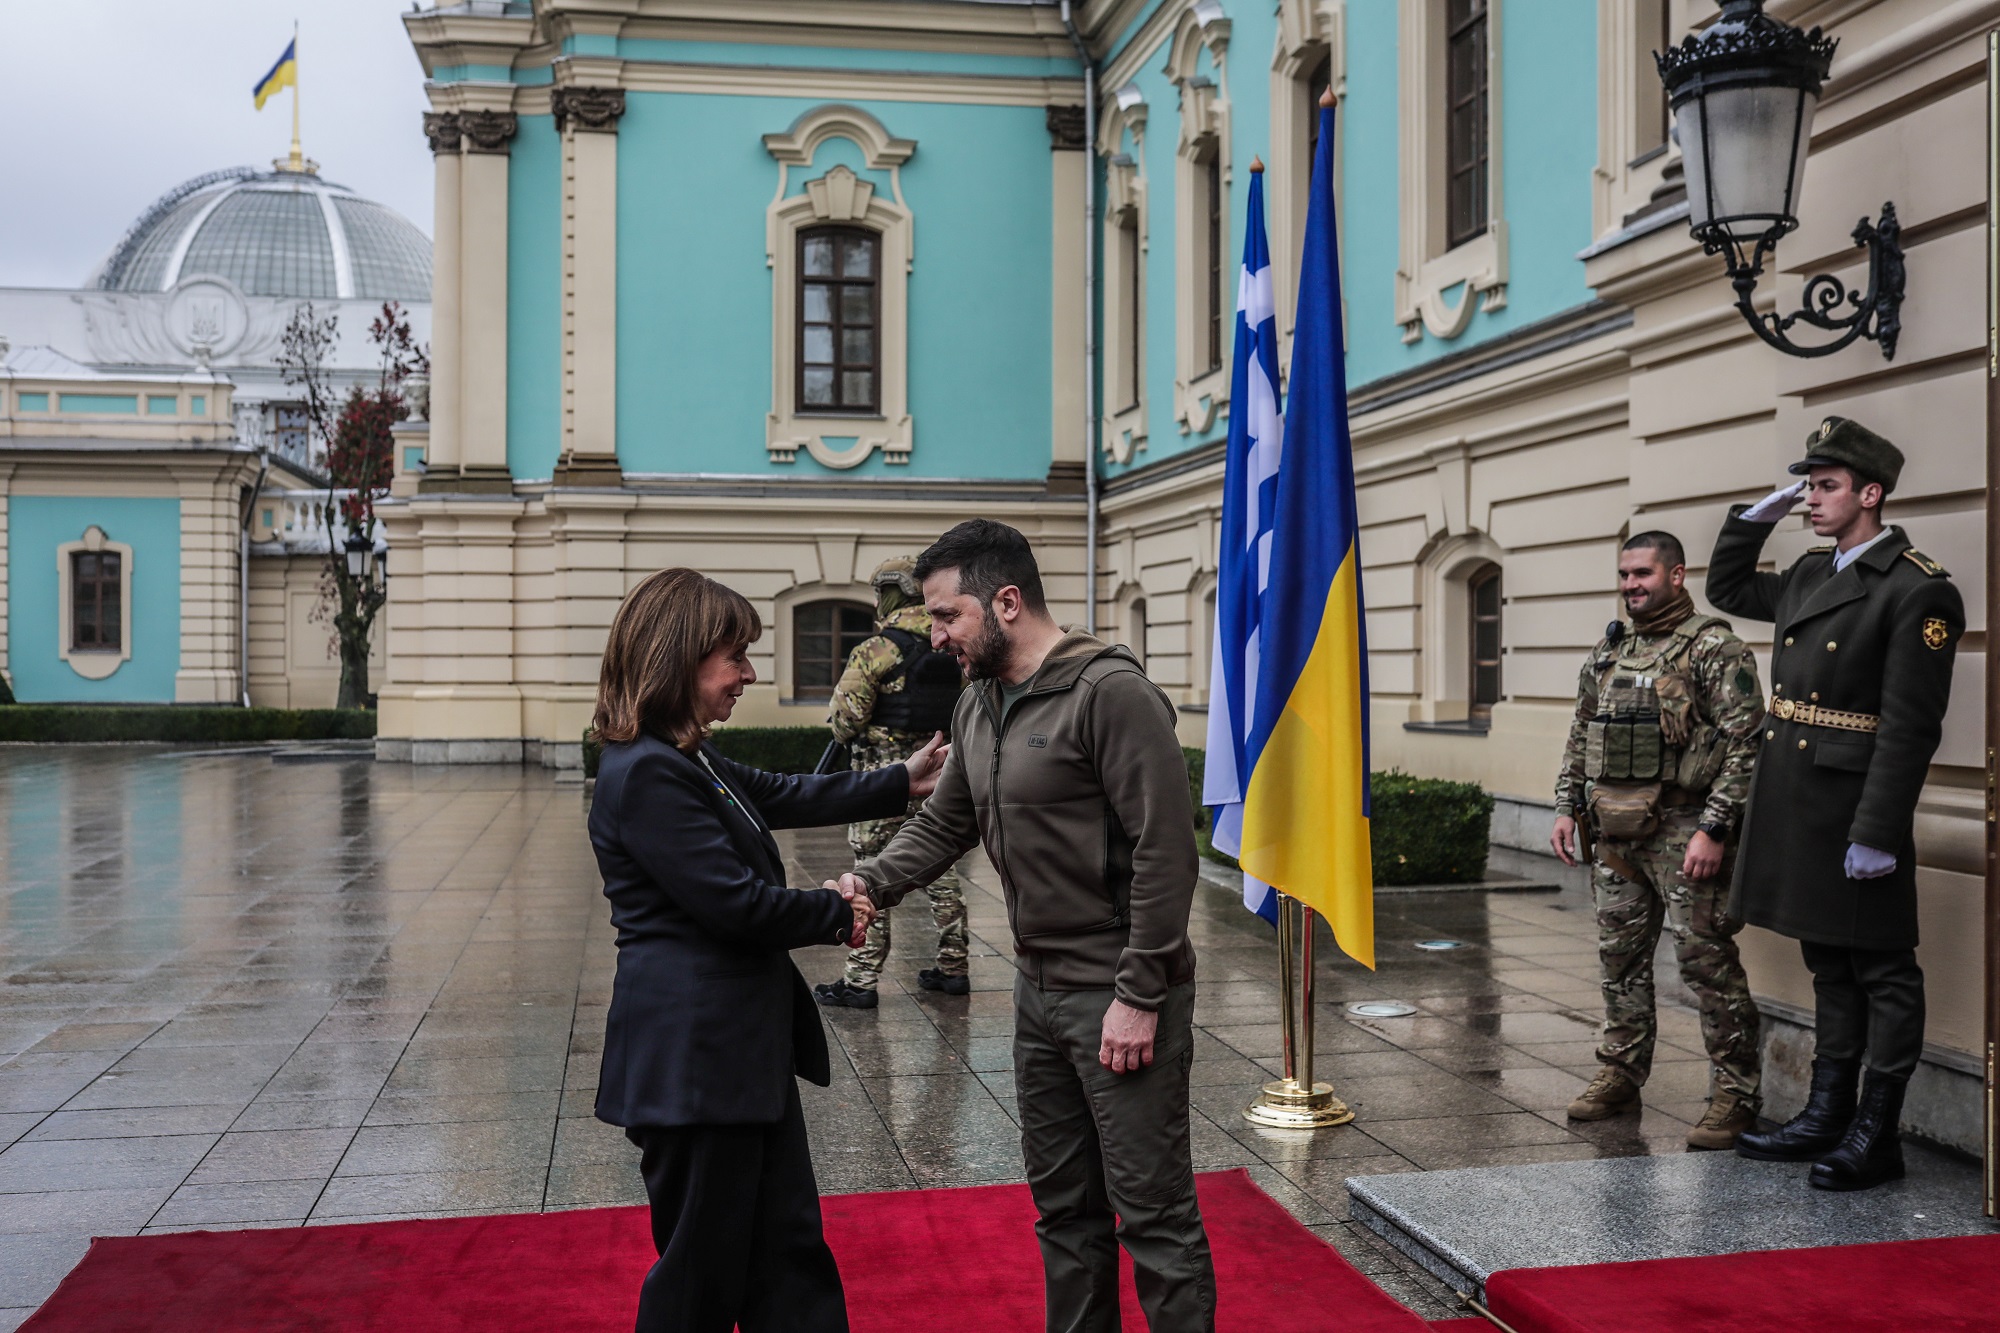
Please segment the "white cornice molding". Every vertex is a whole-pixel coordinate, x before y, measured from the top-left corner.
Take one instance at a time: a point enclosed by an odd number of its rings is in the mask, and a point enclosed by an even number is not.
[[[859,100],[906,102],[936,102],[1043,108],[1052,104],[1076,104],[1080,99],[1082,79],[1011,76],[941,75],[914,73],[724,65],[660,64],[630,61],[623,64],[622,85],[630,91],[721,94],[796,98],[804,86],[824,95]]]

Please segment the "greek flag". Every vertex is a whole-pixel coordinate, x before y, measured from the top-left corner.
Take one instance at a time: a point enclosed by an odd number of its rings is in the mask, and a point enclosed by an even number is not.
[[[1253,726],[1259,668],[1260,604],[1269,582],[1271,541],[1282,442],[1277,372],[1278,350],[1261,171],[1252,171],[1243,262],[1240,277],[1223,504],[1203,802],[1212,808],[1212,842],[1230,855],[1240,854],[1245,779],[1250,771],[1244,748]],[[1243,886],[1245,906],[1275,925],[1278,905],[1272,888],[1246,872]]]
[[[1275,389],[1275,338],[1260,185],[1253,177],[1220,542],[1217,614],[1205,803],[1218,806],[1214,842],[1235,855],[1244,870],[1246,906],[1274,919],[1273,888],[1325,916],[1342,951],[1368,967],[1375,966],[1369,795],[1368,678],[1360,567],[1358,505],[1348,424],[1332,175],[1333,109],[1324,106],[1309,195],[1282,447]]]

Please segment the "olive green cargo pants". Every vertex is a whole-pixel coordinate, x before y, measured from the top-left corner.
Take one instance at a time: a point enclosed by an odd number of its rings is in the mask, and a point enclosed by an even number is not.
[[[1196,1200],[1190,1145],[1189,1102],[1194,982],[1171,988],[1159,1011],[1153,1064],[1135,1073],[1115,1074],[1098,1062],[1104,1016],[1113,998],[1112,990],[1050,991],[1019,974],[1015,983],[1014,1069],[1027,1175],[1039,1215],[1036,1229],[1044,1265],[1048,1333],[1115,1333],[1119,1328],[1118,1246],[1121,1242],[1133,1260],[1136,1290],[1151,1333],[1212,1333],[1215,1315],[1215,1283],[1211,1254]]]

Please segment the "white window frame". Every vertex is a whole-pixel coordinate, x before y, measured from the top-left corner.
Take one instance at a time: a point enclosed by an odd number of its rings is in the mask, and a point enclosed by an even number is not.
[[[1270,83],[1270,125],[1274,169],[1266,173],[1274,300],[1280,344],[1280,374],[1288,377],[1296,309],[1296,295],[1306,227],[1311,165],[1311,109],[1304,85],[1323,57],[1328,60],[1330,83],[1337,102],[1345,96],[1344,0],[1280,0],[1278,29]],[[1334,151],[1336,222],[1344,223],[1345,191],[1341,189],[1343,122],[1336,114]],[[1344,249],[1345,226],[1336,226]]]
[[[767,210],[767,266],[772,272],[772,396],[767,421],[767,459],[776,464],[791,464],[801,449],[827,469],[855,469],[880,449],[889,464],[907,464],[914,447],[914,423],[908,407],[908,288],[915,257],[914,216],[903,196],[899,170],[917,148],[914,140],[894,138],[870,113],[850,106],[824,105],[802,114],[786,132],[764,136],[764,146],[778,164],[777,190]],[[880,235],[878,343],[880,381],[877,414],[815,413],[803,409],[797,398],[798,233],[827,223],[861,226]],[[845,138],[861,149],[868,169],[888,171],[891,183],[890,199],[843,164],[805,182],[804,192],[788,197],[792,170],[811,171],[818,148],[832,138]],[[854,439],[844,448],[828,444],[827,436]]]
[[[1484,234],[1455,247],[1447,247],[1446,120],[1444,108],[1446,40],[1444,0],[1399,0],[1399,58],[1400,258],[1396,281],[1396,319],[1408,344],[1426,335],[1450,341],[1464,333],[1477,310],[1496,312],[1506,307],[1508,250],[1504,203],[1502,43],[1504,0],[1487,0],[1488,225]],[[1463,284],[1454,304],[1445,294]]]
[[[1207,434],[1227,406],[1232,374],[1232,339],[1226,330],[1233,311],[1234,284],[1228,278],[1240,265],[1231,263],[1232,212],[1227,195],[1232,183],[1230,112],[1226,59],[1231,23],[1216,0],[1202,0],[1180,15],[1163,72],[1180,91],[1180,116],[1175,185],[1176,371],[1173,412],[1182,434]],[[1220,261],[1224,279],[1219,297],[1225,329],[1223,356],[1213,369],[1207,357],[1207,180],[1210,156],[1219,162],[1218,179],[1225,196],[1221,202]]]
[[[1100,424],[1101,448],[1108,459],[1123,466],[1146,447],[1148,386],[1145,359],[1146,346],[1148,243],[1147,184],[1144,149],[1148,108],[1137,86],[1128,84],[1115,91],[1100,122],[1097,153],[1105,161],[1106,202],[1102,224],[1103,288],[1115,306],[1103,321],[1103,357],[1108,373]],[[1130,272],[1121,243],[1120,232],[1128,228],[1134,233]],[[1137,319],[1129,320],[1125,299],[1128,293],[1137,304]],[[1126,386],[1136,384],[1137,392],[1131,403],[1121,402]]]
[[[1471,714],[1471,661],[1469,581],[1473,574],[1491,565],[1501,569],[1504,606],[1506,561],[1503,549],[1484,533],[1468,533],[1439,540],[1422,559],[1422,720],[1433,722],[1468,722]],[[1502,703],[1506,702],[1506,617],[1502,618]]]
[[[60,544],[56,549],[58,581],[59,656],[78,676],[90,680],[104,680],[113,675],[132,655],[132,606],[133,548],[128,544],[110,540],[99,526],[90,525],[79,540]],[[73,616],[74,582],[71,557],[81,552],[117,554],[120,558],[120,645],[118,651],[73,649]]]
[[[1626,216],[1647,204],[1664,181],[1670,162],[1678,169],[1682,154],[1667,132],[1658,143],[1641,130],[1661,96],[1661,85],[1652,55],[1663,18],[1672,16],[1673,0],[1598,0],[1599,64],[1598,74],[1599,158],[1593,172],[1593,236],[1600,239],[1622,228]]]

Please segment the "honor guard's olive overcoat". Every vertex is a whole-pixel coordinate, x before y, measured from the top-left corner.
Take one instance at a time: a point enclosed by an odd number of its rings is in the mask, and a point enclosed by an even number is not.
[[[1733,915],[1794,938],[1847,947],[1900,950],[1918,944],[1913,817],[1942,730],[1957,644],[1965,625],[1962,598],[1942,567],[1915,550],[1897,526],[1836,574],[1833,546],[1815,547],[1782,573],[1758,572],[1756,565],[1772,524],[1743,521],[1736,506],[1719,534],[1706,579],[1707,600],[1728,615],[1774,622],[1770,706],[1750,794],[1734,881]],[[1897,864],[1889,876],[1868,880],[1848,879],[1843,864],[1851,841],[1895,855]]]

